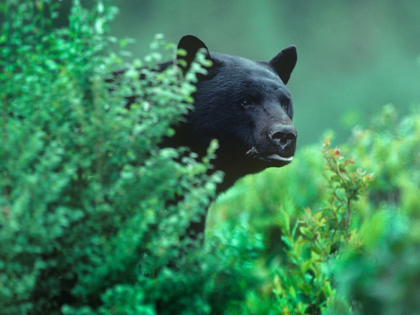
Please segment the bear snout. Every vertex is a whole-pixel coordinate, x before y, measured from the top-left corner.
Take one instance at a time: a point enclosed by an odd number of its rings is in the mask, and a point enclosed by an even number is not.
[[[281,155],[281,156],[288,157],[293,155],[295,151],[296,145],[297,134],[296,130],[293,126],[287,125],[278,125],[273,128],[269,132],[268,136],[270,140],[275,146],[278,151]]]

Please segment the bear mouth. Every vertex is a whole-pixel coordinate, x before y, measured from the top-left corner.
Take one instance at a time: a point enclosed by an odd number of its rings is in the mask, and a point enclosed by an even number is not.
[[[257,151],[256,147],[252,147],[251,149],[246,152],[246,156],[248,157],[266,162],[273,163],[280,162],[284,165],[290,163],[293,159],[294,156],[283,156],[277,153],[272,153],[263,155]]]
[[[293,160],[293,156],[285,157],[278,154],[271,154],[263,157],[266,159],[271,160],[273,160],[287,162],[291,162]]]

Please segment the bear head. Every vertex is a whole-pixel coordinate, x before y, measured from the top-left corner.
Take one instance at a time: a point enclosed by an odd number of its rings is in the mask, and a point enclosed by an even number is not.
[[[214,163],[215,168],[225,173],[225,179],[219,190],[224,190],[231,186],[236,180],[245,175],[258,172],[270,167],[281,167],[290,163],[294,156],[297,138],[297,132],[292,122],[293,118],[293,103],[291,94],[286,85],[295,66],[297,59],[297,53],[295,45],[284,49],[268,62],[260,61],[253,61],[240,57],[217,53],[210,53],[205,44],[195,36],[188,35],[183,37],[178,44],[178,48],[185,50],[187,54],[181,57],[184,61],[181,66],[183,73],[187,72],[198,50],[203,51],[207,59],[211,60],[212,66],[208,68],[207,75],[200,77],[194,97],[194,110],[190,113],[182,136],[184,144],[200,154],[204,154],[211,140],[216,138],[219,143],[219,148],[216,153],[217,157]]]

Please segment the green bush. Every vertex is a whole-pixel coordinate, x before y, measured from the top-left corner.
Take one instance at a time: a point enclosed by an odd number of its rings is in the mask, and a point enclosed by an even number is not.
[[[382,114],[373,122],[373,126],[366,130],[355,130],[352,148],[358,154],[365,165],[375,172],[376,178],[370,186],[369,198],[360,213],[359,234],[361,245],[358,251],[346,250],[337,262],[334,273],[340,291],[351,302],[354,314],[416,314],[420,311],[418,282],[420,278],[420,265],[419,260],[420,238],[419,230],[420,222],[420,206],[418,193],[420,186],[420,114],[416,108],[409,116],[399,120],[393,106],[386,106]]]
[[[215,186],[222,174],[207,175],[217,144],[212,143],[207,157],[201,160],[186,148],[165,148],[158,146],[163,138],[174,133],[173,127],[190,110],[197,72],[204,72],[200,55],[184,80],[175,65],[162,72],[153,71],[156,64],[176,55],[174,45],[166,45],[159,35],[151,45],[152,52],[143,61],[123,62],[128,52],[122,50],[130,40],[118,40],[108,35],[108,24],[117,11],[106,2],[100,1],[90,10],[84,9],[77,0],[72,5],[68,27],[55,29],[53,21],[57,14],[56,1],[8,1],[1,9],[6,18],[2,26],[0,58],[1,139],[0,154],[0,314],[194,314],[227,309],[236,301],[243,299],[243,285],[254,280],[248,261],[253,259],[241,253],[242,249],[249,253],[259,252],[261,243],[245,241],[254,235],[241,230],[217,237],[203,249],[199,241],[181,238],[191,220],[195,220],[204,212],[215,192]],[[128,69],[116,82],[109,83],[110,74],[117,69]],[[138,95],[130,110],[125,109],[127,96]],[[116,43],[121,47],[117,53],[111,49]],[[145,78],[139,80],[139,70]]]
[[[399,119],[394,108],[389,105],[372,121],[371,127],[364,129],[356,127],[350,140],[339,149],[328,149],[330,140],[326,140],[323,151],[316,145],[299,150],[292,165],[281,170],[273,169],[267,170],[257,178],[247,177],[239,183],[212,208],[211,225],[216,225],[223,218],[233,222],[238,214],[231,209],[239,208],[242,213],[249,213],[257,231],[262,232],[267,246],[261,269],[265,277],[265,290],[256,294],[249,294],[246,303],[249,307],[249,313],[296,314],[415,314],[419,311],[417,283],[420,272],[418,261],[419,239],[419,224],[420,150],[420,114],[416,108],[409,116]],[[346,160],[343,156],[352,157]]]

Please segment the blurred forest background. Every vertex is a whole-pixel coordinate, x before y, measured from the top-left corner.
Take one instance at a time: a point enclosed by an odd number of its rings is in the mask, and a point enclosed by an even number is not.
[[[113,23],[111,31],[118,37],[132,37],[138,42],[130,48],[135,57],[142,57],[149,52],[149,44],[156,33],[163,33],[167,41],[176,43],[184,34],[193,34],[202,39],[212,51],[241,56],[255,60],[268,60],[286,46],[293,44],[298,47],[298,62],[289,84],[295,102],[295,124],[299,132],[299,146],[321,140],[325,129],[335,129],[337,139],[341,142],[347,139],[353,126],[357,124],[366,125],[382,106],[388,103],[395,104],[400,114],[407,114],[411,105],[420,103],[420,69],[419,65],[420,45],[420,2],[413,0],[397,2],[389,0],[357,1],[326,1],[322,2],[308,1],[205,1],[173,0],[147,1],[119,0],[118,5],[120,12]]]

